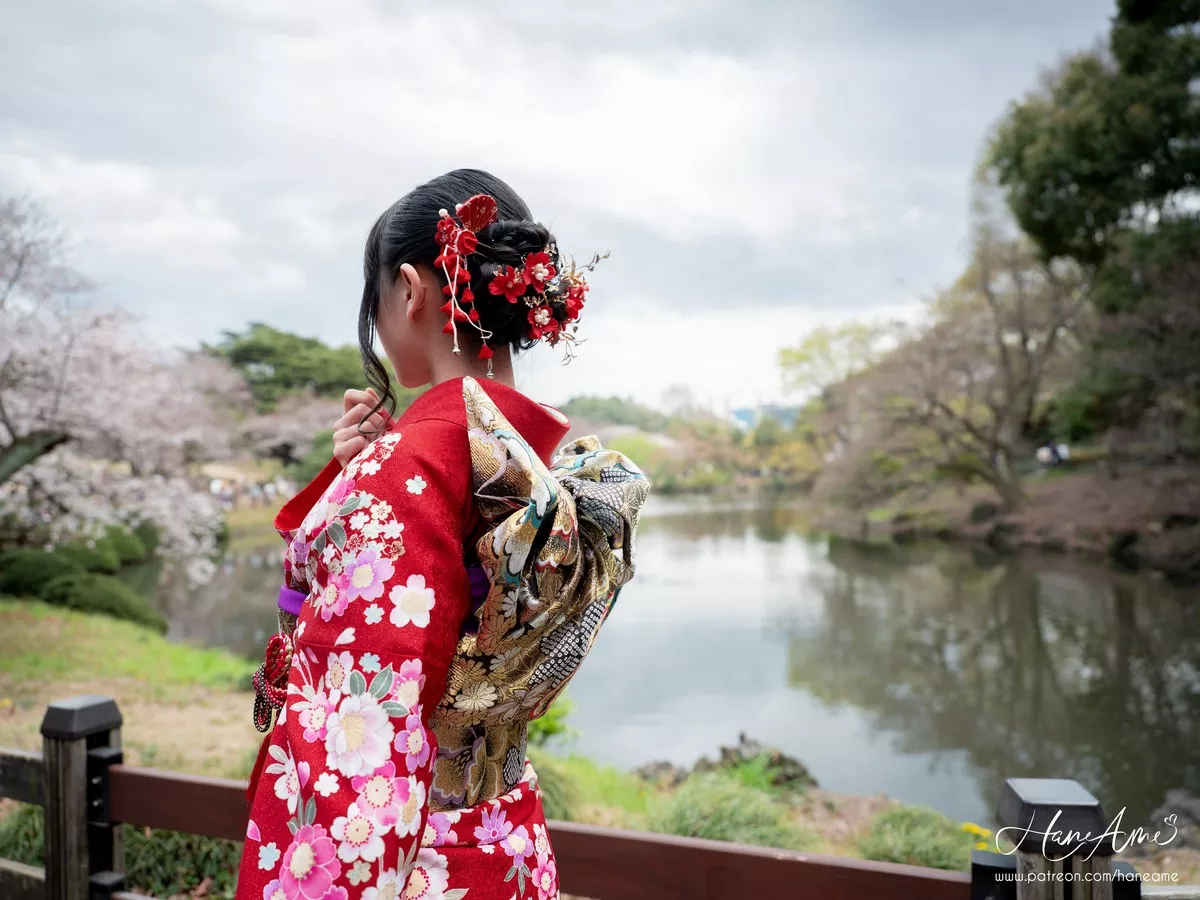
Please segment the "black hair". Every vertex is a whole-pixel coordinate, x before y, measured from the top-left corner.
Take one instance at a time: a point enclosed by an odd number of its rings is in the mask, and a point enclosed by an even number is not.
[[[489,284],[502,266],[521,267],[527,254],[549,249],[553,265],[559,266],[554,238],[545,226],[534,221],[527,205],[507,183],[486,172],[474,169],[458,169],[433,179],[409,191],[378,218],[370,230],[364,250],[364,285],[359,317],[359,342],[366,379],[380,397],[379,407],[393,413],[395,398],[387,373],[374,349],[378,313],[383,291],[390,288],[403,264],[426,264],[445,282],[434,262],[440,251],[435,239],[441,209],[451,210],[477,193],[492,195],[498,203],[498,220],[478,233],[478,249],[466,259],[480,325],[492,333],[491,345],[508,344],[515,353],[536,343],[526,337],[528,328],[527,307],[490,293]],[[460,329],[460,336],[474,343],[474,328]]]

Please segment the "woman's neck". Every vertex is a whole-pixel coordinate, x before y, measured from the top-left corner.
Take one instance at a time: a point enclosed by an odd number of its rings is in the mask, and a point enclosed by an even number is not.
[[[468,376],[481,380],[487,378],[488,360],[478,359],[476,352],[465,350],[460,355],[449,352],[436,354],[431,361],[431,387],[452,379]],[[492,360],[492,380],[516,389],[513,369],[511,350],[506,346],[495,348]]]

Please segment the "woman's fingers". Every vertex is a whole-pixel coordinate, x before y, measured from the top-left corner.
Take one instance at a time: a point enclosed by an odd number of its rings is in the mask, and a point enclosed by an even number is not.
[[[364,404],[372,408],[378,403],[379,398],[373,388],[368,388],[364,390],[352,389],[347,390],[344,395],[344,409],[347,413],[357,405]]]
[[[365,404],[357,404],[345,413],[334,424],[334,430],[353,426],[357,427],[360,422],[364,423],[364,431],[381,430],[386,418],[382,411],[372,413],[373,406]]]

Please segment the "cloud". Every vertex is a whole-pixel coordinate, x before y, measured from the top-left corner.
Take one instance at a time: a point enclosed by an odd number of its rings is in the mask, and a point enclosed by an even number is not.
[[[490,169],[514,185],[569,252],[614,251],[596,275],[589,359],[571,370],[579,390],[604,391],[616,367],[635,365],[620,334],[637,333],[648,315],[663,329],[681,328],[699,342],[739,334],[727,352],[746,356],[722,375],[762,369],[747,310],[779,340],[798,337],[807,322],[911,304],[954,276],[964,254],[969,178],[990,122],[1064,51],[1089,45],[1111,10],[1104,0],[993,5],[857,0],[836,4],[774,0],[563,4],[543,0],[416,7],[355,0],[336,5],[312,0],[162,4],[146,0],[49,0],[12,9],[0,38],[0,189],[41,194],[76,239],[82,268],[103,286],[102,297],[144,315],[156,336],[186,343],[256,319],[336,342],[352,340],[361,278],[361,243],[375,216],[415,183],[462,164]],[[656,395],[662,386],[641,378],[630,389]]]

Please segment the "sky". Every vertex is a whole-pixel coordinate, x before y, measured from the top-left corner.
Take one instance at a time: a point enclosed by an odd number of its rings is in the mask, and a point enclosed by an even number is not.
[[[152,339],[185,347],[258,321],[337,344],[355,341],[365,233],[379,213],[414,185],[460,165],[487,169],[512,184],[570,255],[612,252],[594,274],[577,358],[564,368],[556,348],[535,349],[517,364],[520,387],[548,403],[579,394],[618,394],[658,406],[667,388],[683,384],[713,409],[784,400],[776,354],[817,325],[914,313],[925,298],[954,279],[966,256],[970,180],[992,123],[1066,53],[1090,47],[1106,30],[1113,0],[636,0],[457,2],[247,0],[41,0],[9,6],[0,36],[0,192],[38,197],[70,235],[76,266],[99,285],[94,299],[135,312]]]

